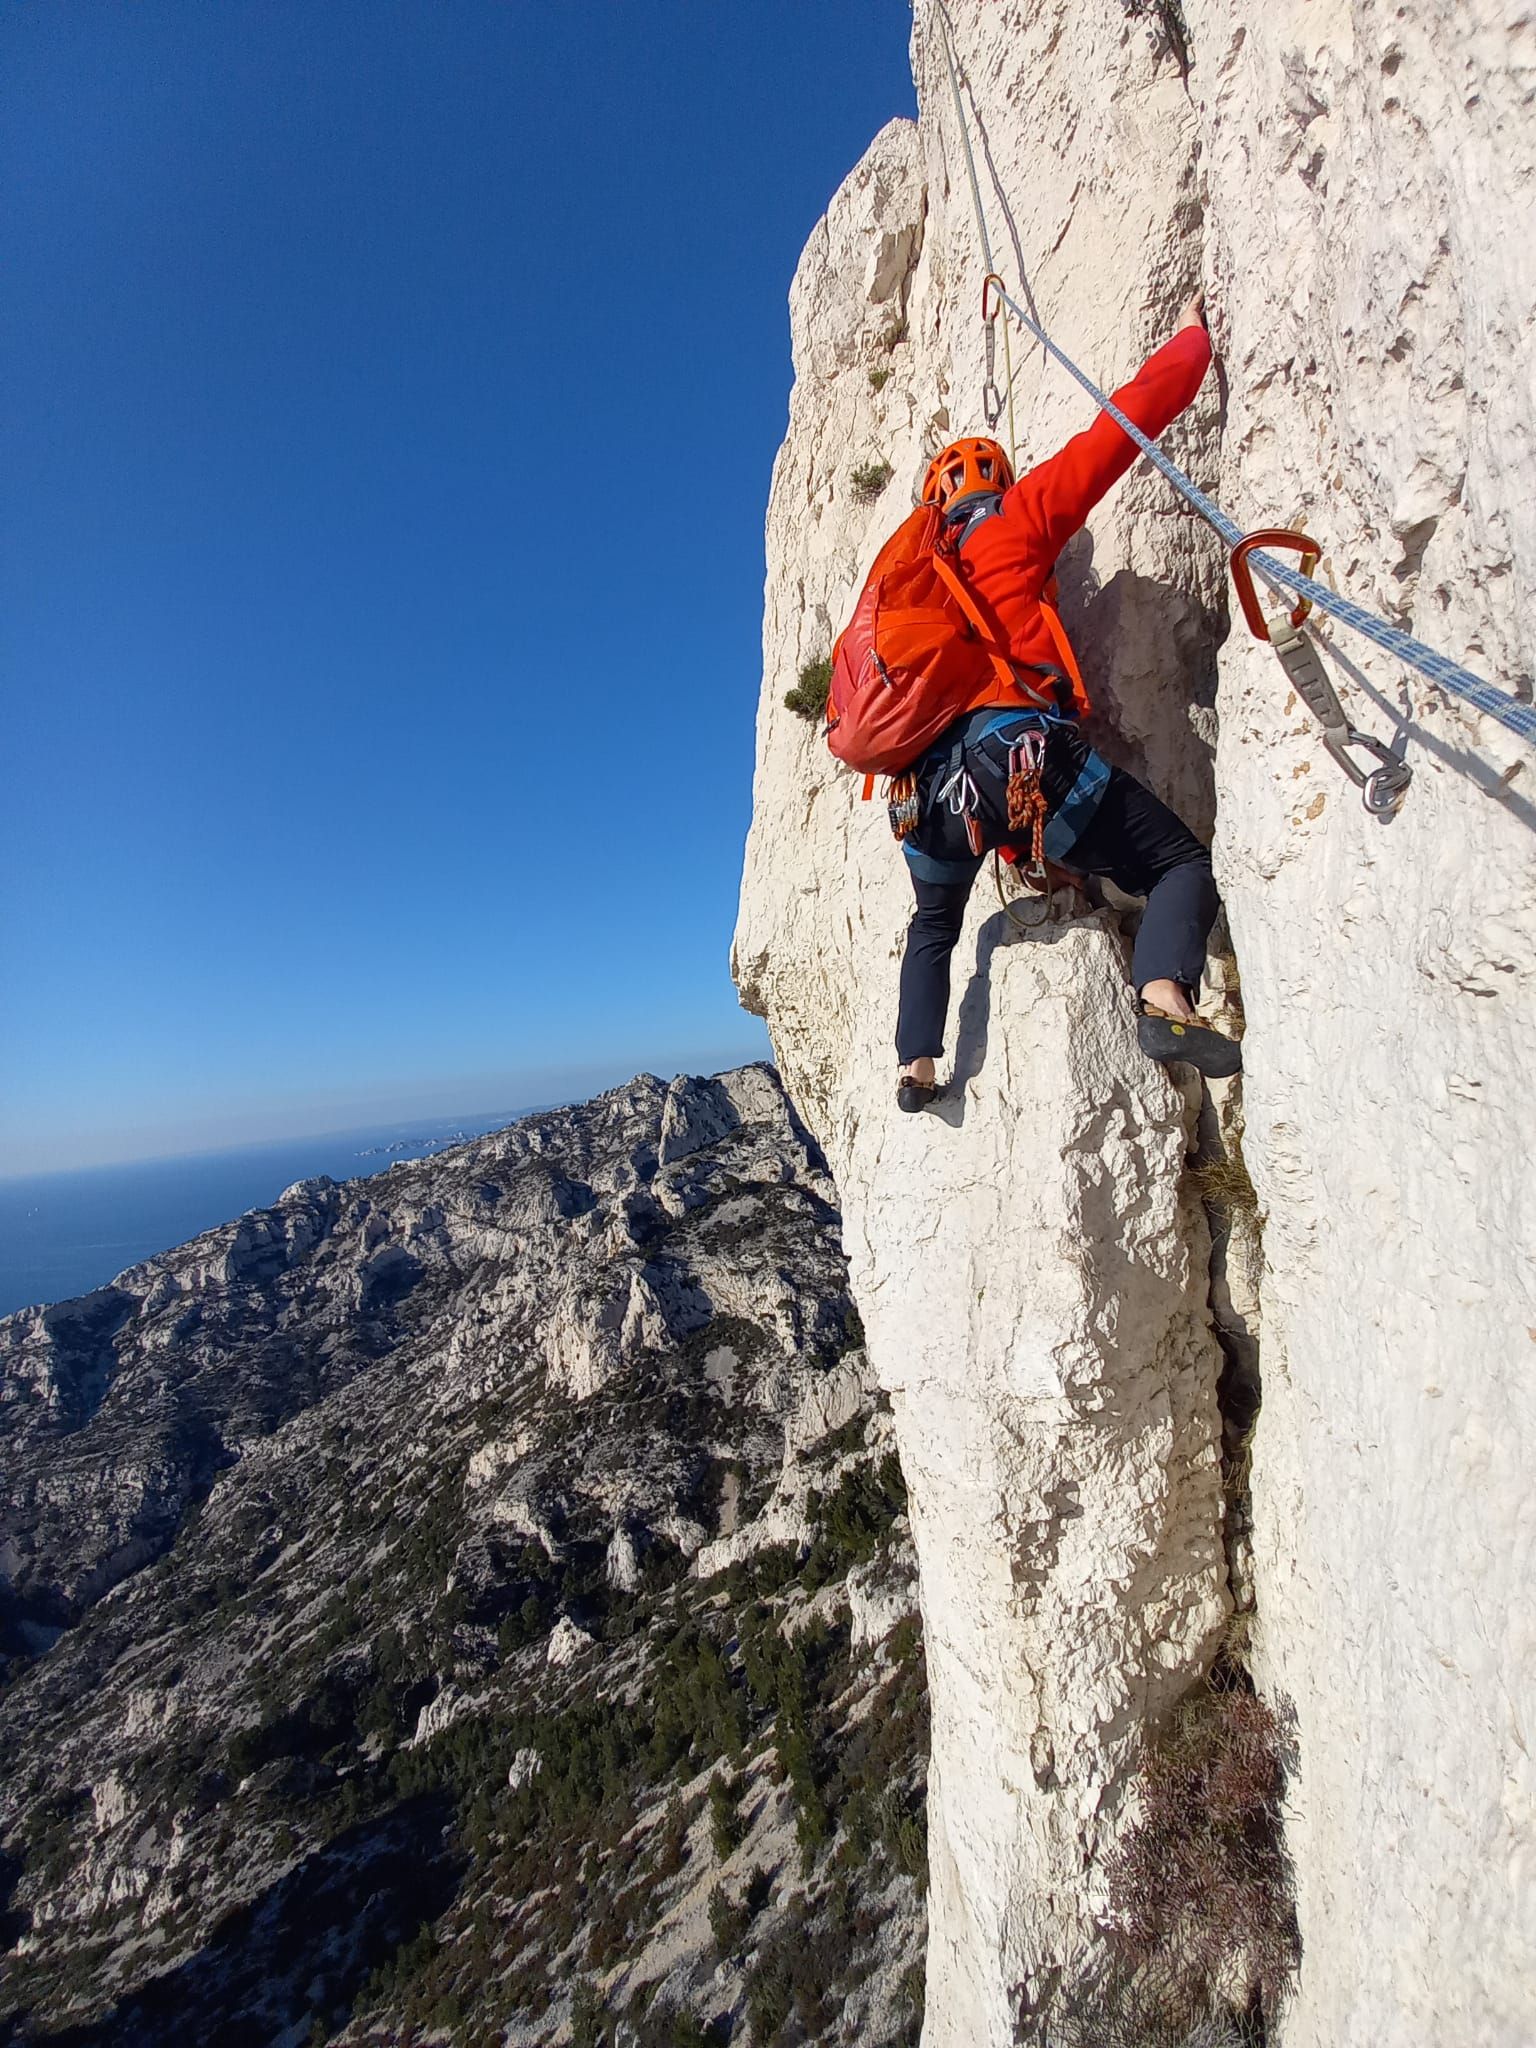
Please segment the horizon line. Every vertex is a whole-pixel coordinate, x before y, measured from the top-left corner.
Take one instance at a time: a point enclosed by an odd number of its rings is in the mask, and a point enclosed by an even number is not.
[[[583,1092],[558,1092],[544,1099],[507,1109],[364,1117],[357,1123],[295,1128],[265,1137],[236,1138],[158,1151],[136,1152],[60,1166],[0,1167],[0,1187],[26,1182],[213,1159],[237,1153],[269,1150],[304,1142],[318,1143],[425,1126],[450,1126],[457,1122],[486,1122],[486,1130],[470,1137],[485,1135],[525,1118],[588,1101],[645,1076],[664,1082],[666,1062],[661,1072],[646,1063],[632,1068],[624,1078],[603,1083]],[[732,1058],[728,1064],[676,1066],[672,1075],[725,1073],[754,1065],[777,1066],[770,1055],[746,1059]]]

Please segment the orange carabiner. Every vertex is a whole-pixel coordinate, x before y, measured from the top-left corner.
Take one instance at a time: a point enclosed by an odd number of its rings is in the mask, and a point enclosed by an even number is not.
[[[1002,309],[1002,303],[1005,292],[1004,282],[1000,275],[994,272],[986,275],[983,282],[982,303],[982,316],[984,323],[990,323]],[[994,307],[989,306],[989,293],[995,284],[998,294],[998,305]]]
[[[1301,574],[1311,576],[1320,559],[1321,551],[1316,542],[1304,534],[1285,529],[1259,529],[1245,536],[1231,552],[1230,568],[1246,621],[1255,638],[1268,644],[1271,634],[1258,595],[1254,588],[1252,571],[1248,564],[1248,556],[1256,548],[1284,547],[1301,555]],[[1299,629],[1312,609],[1312,600],[1303,597],[1290,614],[1290,624]]]

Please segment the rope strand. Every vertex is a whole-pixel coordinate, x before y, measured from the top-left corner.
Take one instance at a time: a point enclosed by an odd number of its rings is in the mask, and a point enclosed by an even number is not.
[[[1449,694],[1463,699],[1525,740],[1536,742],[1536,705],[1523,703],[1340,593],[1268,553],[1256,551],[1249,556],[1250,566],[1274,588],[1288,589],[1414,669]],[[1163,452],[1055,342],[1047,331],[997,282],[998,299],[1091,396],[1098,407],[1124,431],[1200,517],[1220,536],[1230,551],[1244,539],[1243,530]],[[978,227],[989,272],[995,273],[963,102],[947,8],[936,0],[957,121],[960,129]]]

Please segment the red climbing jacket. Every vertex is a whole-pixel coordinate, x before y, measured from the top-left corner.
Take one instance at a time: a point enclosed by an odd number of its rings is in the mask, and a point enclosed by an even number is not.
[[[981,521],[961,544],[960,555],[970,586],[1006,633],[1009,654],[1017,663],[1058,666],[1056,646],[1041,611],[1039,600],[1064,545],[1084,524],[1091,510],[1136,461],[1139,449],[1107,415],[1100,413],[1086,430],[1075,436],[1056,454],[1025,474],[1003,495],[999,516]],[[1202,326],[1181,329],[1151,357],[1133,379],[1113,394],[1115,404],[1148,436],[1155,439],[1190,404],[1212,360],[1209,337]],[[1075,688],[1079,713],[1089,709],[1086,696]],[[981,701],[1009,701],[1001,691]]]
[[[941,517],[931,505],[918,508],[880,550],[849,624],[834,649],[826,740],[835,757],[866,774],[894,774],[908,767],[959,714],[985,705],[1058,701],[1037,670],[1065,676],[1062,686],[1080,715],[1090,704],[1050,600],[1056,557],[1096,504],[1134,462],[1139,450],[1118,425],[1101,413],[1091,426],[1004,492],[993,513],[963,528],[957,556],[953,536],[941,547]],[[1114,397],[1117,405],[1145,433],[1155,438],[1190,403],[1210,362],[1210,342],[1203,327],[1177,332]]]

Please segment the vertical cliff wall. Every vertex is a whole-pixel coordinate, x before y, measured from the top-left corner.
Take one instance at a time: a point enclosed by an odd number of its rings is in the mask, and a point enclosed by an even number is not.
[[[1209,1664],[1227,1615],[1207,1233],[1184,1170],[1194,1106],[1135,1050],[1123,941],[1109,916],[1070,905],[1027,936],[1007,924],[984,875],[957,956],[948,1103],[905,1119],[893,1106],[895,973],[911,892],[883,818],[781,700],[803,665],[826,655],[870,559],[942,438],[980,428],[982,267],[932,0],[919,0],[912,42],[921,116],[883,130],[811,235],[791,293],[795,383],[768,511],[764,692],[735,970],[837,1175],[870,1354],[894,1398],[917,1532],[934,1711],[928,2044],[1038,2039],[1096,1968],[1112,1842],[1145,1728]],[[1265,650],[1226,629],[1223,560],[1209,532],[1141,464],[1062,559],[1063,610],[1122,759],[1215,836],[1249,1019],[1239,1117],[1263,1220],[1263,1411],[1254,1446],[1259,1680],[1296,1722],[1289,1818],[1305,1952],[1286,2042],[1523,2041],[1532,2031],[1530,1488],[1520,1482],[1536,1444],[1530,1113],[1521,1051],[1536,964],[1529,751],[1340,633],[1335,671],[1356,720],[1387,738],[1404,716],[1416,781],[1396,821],[1368,818]],[[1167,444],[1244,522],[1312,521],[1341,586],[1512,688],[1531,673],[1536,569],[1533,444],[1532,31],[1528,14],[1493,2],[1285,0],[1238,21],[1215,0],[955,5],[950,9],[997,259],[1065,347],[1107,386],[1135,369],[1203,279],[1224,364]],[[1025,461],[1088,421],[1082,393],[1016,336],[1014,398]]]
[[[1532,1605],[1536,1360],[1529,1047],[1536,985],[1532,751],[1342,631],[1327,634],[1354,717],[1385,738],[1405,716],[1415,780],[1400,817],[1384,827],[1367,818],[1282,687],[1274,659],[1239,630],[1221,653],[1217,849],[1248,1005],[1245,1151],[1264,1213],[1263,1410],[1254,1449],[1262,1683],[1296,1707],[1301,1768],[1288,1821],[1307,1953],[1287,2044],[1425,2040],[1510,2044],[1536,2039]],[[1206,261],[1232,393],[1221,453],[1221,492],[1240,521],[1303,515],[1328,544],[1339,586],[1510,689],[1528,687],[1536,652],[1536,250],[1528,226],[1536,193],[1536,39],[1529,11],[1490,4],[1282,4],[1242,15],[1199,0],[1189,10],[1207,212]]]
[[[769,508],[766,667],[756,799],[736,960],[745,999],[766,1012],[788,1084],[826,1145],[845,1201],[845,1239],[872,1355],[894,1397],[921,1561],[933,1715],[928,2040],[1009,2042],[1019,2015],[1045,2011],[1092,1954],[1101,1862],[1148,1716],[1167,1707],[1208,1661],[1225,1618],[1215,1392],[1218,1358],[1205,1311],[1206,1227],[1181,1173],[1190,1133],[1185,1099],[1136,1049],[1121,941],[1107,919],[1086,916],[1017,935],[983,886],[960,946],[951,1039],[959,1087],[942,1115],[906,1118],[894,1106],[894,974],[911,891],[879,804],[867,805],[781,698],[803,664],[825,654],[875,545],[902,514],[936,439],[969,426],[980,375],[980,266],[952,134],[930,117],[885,130],[811,238],[791,295],[797,385]],[[1119,175],[1102,120],[1078,117],[1058,86],[1040,111],[1060,24],[1045,16],[991,44],[1000,63],[985,110],[985,144],[1012,194],[1021,241],[1052,254],[1034,289],[1068,308],[1071,342],[1107,367],[1129,369],[1163,332],[1199,272],[1187,147],[1166,149],[1167,130],[1191,132],[1187,96],[1111,21],[1085,72],[1121,98]],[[1105,696],[1131,705],[1130,731],[1196,804],[1210,772],[1165,646],[1200,633],[1192,533],[1139,481],[1113,498],[1062,570],[1067,614]],[[1082,422],[1082,406],[1058,381],[1028,373],[1016,393],[1027,440],[1052,446]],[[876,503],[861,498],[855,472],[892,471]],[[1113,293],[1084,290],[1090,251]],[[915,49],[925,68],[939,56],[921,23]],[[1062,154],[1030,140],[1046,117]]]

